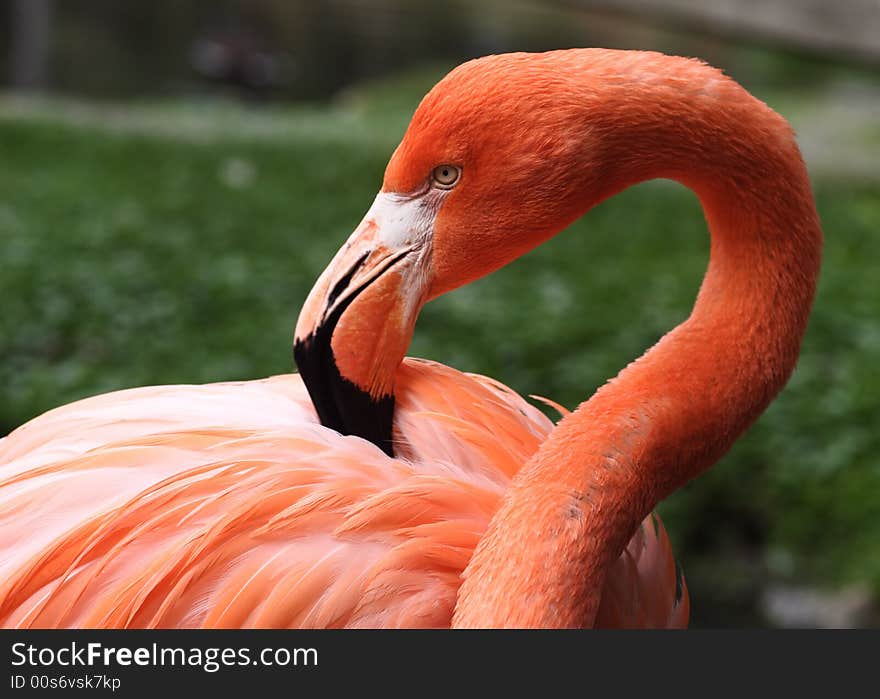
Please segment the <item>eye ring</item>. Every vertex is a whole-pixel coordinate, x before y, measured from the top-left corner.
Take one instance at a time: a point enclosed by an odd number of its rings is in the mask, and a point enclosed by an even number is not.
[[[445,164],[434,168],[431,174],[432,183],[439,188],[446,189],[450,189],[456,185],[460,178],[461,174],[461,168],[455,165]]]

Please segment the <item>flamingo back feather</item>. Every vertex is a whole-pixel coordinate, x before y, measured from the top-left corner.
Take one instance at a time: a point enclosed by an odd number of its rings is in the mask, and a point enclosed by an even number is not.
[[[432,362],[408,359],[402,366],[398,382],[394,460],[362,438],[343,437],[319,424],[300,378],[292,374],[258,381],[191,386],[163,386],[126,390],[87,399],[47,412],[0,440],[0,623],[5,627],[441,627],[449,626],[462,573],[515,473],[553,429],[551,421],[509,388],[482,376],[465,374]],[[598,620],[601,625],[686,625],[688,595],[675,592],[679,578],[663,526],[647,519],[609,574]]]

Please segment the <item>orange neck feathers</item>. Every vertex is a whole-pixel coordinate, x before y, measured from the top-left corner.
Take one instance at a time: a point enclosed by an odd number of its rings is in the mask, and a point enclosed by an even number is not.
[[[693,188],[703,205],[712,238],[710,263],[691,316],[563,420],[520,472],[466,570],[454,618],[454,626],[581,627],[593,624],[607,568],[656,503],[716,462],[759,415],[787,381],[795,365],[812,302],[819,269],[822,236],[805,168],[786,121],[737,85],[701,63],[648,54],[615,55],[612,78],[582,86],[574,79],[556,87],[555,103],[571,111],[567,121],[579,125],[577,89],[591,90],[588,122],[603,150],[601,156],[602,172],[585,182],[578,211],[561,211],[558,229],[602,199],[642,180],[665,176]],[[568,173],[575,183],[584,166],[572,156]]]

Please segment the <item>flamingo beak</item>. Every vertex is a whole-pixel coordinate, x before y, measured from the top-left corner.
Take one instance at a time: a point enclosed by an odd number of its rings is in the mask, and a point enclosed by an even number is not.
[[[394,378],[409,346],[418,312],[425,300],[428,252],[423,216],[410,221],[408,206],[390,194],[380,194],[365,218],[318,279],[302,308],[295,331],[294,358],[322,424],[343,434],[364,437],[393,457],[392,428],[394,405]]]

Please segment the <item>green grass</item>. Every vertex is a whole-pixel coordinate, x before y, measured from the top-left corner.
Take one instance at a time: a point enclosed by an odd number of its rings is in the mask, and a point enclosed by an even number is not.
[[[94,112],[63,105],[60,119],[51,106],[0,109],[0,387],[0,434],[47,409],[88,395],[135,385],[254,378],[292,370],[291,339],[296,315],[312,283],[370,204],[389,154],[427,80],[419,78],[396,90],[383,85],[330,107],[257,112],[221,105],[210,109],[185,105]],[[876,185],[817,181],[816,190],[827,241],[820,291],[798,370],[787,389],[755,426],[714,469],[661,506],[689,578],[696,624],[761,623],[756,599],[769,579],[829,586],[861,580],[880,592],[880,433],[876,417],[880,393],[880,286],[877,282],[876,230],[880,230],[880,199]],[[560,237],[496,274],[426,306],[409,353],[496,377],[524,394],[539,393],[573,407],[687,315],[707,260],[708,239],[696,197],[677,185],[659,181],[635,188],[600,206]]]

